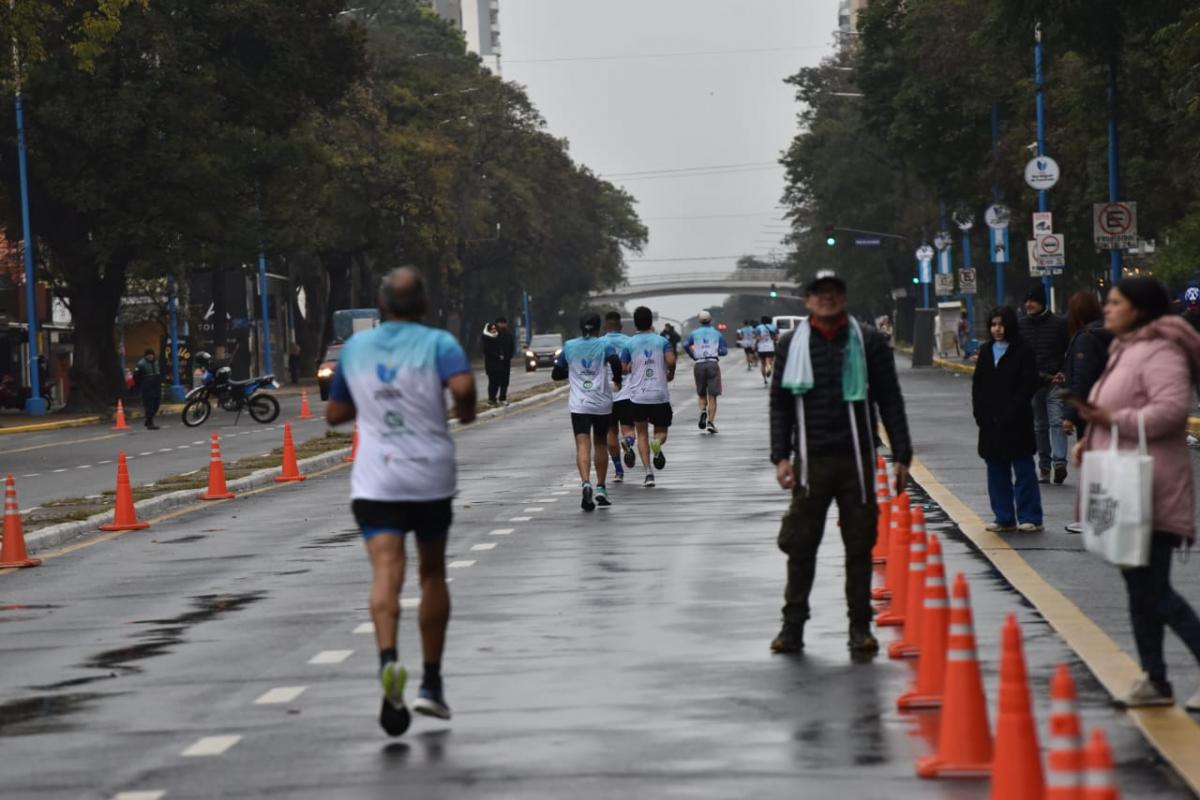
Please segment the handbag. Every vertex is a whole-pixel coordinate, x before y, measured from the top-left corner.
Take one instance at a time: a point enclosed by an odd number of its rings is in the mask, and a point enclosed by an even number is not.
[[[1144,419],[1138,414],[1138,450],[1121,451],[1118,446],[1119,441],[1117,425],[1112,426],[1110,446],[1106,449],[1089,451],[1084,454],[1082,466],[1082,535],[1086,549],[1119,567],[1141,567],[1149,564],[1153,521],[1153,457],[1148,455]]]

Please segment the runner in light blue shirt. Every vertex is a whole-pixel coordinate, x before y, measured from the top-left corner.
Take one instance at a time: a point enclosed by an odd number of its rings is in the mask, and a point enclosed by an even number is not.
[[[701,326],[692,331],[683,341],[683,348],[694,361],[694,377],[698,395],[698,402],[700,413],[698,427],[710,434],[716,434],[715,418],[717,413],[717,399],[722,392],[722,381],[719,359],[728,354],[727,345],[724,334],[712,327],[712,315],[706,310],[702,310],[697,317]]]
[[[666,441],[673,416],[668,383],[674,379],[676,358],[673,348],[667,339],[653,332],[653,313],[648,307],[640,306],[634,311],[634,322],[638,332],[627,343],[621,354],[630,385],[630,394],[637,437],[637,448],[646,471],[643,487],[650,488],[655,486],[654,469],[663,469],[667,460],[661,448]],[[627,467],[632,467],[634,462],[628,453],[625,462]],[[651,424],[654,428],[653,438],[648,434]]]
[[[626,380],[614,395],[613,415],[608,434],[608,451],[614,466],[614,483],[621,483],[624,479],[624,468],[622,460],[622,448],[632,455],[635,441],[635,427],[630,397],[630,382]],[[616,311],[609,311],[605,316],[605,330],[604,339],[612,344],[618,355],[622,352],[630,338],[623,333],[621,314]]]

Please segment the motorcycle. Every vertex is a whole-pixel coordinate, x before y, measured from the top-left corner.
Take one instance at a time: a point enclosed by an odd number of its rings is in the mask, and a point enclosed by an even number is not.
[[[278,400],[263,390],[280,388],[273,374],[242,381],[232,380],[230,367],[221,367],[214,372],[205,369],[201,385],[188,392],[182,416],[185,427],[197,427],[207,421],[212,411],[214,400],[224,410],[237,413],[239,421],[242,410],[247,410],[254,421],[265,424],[274,421],[281,411]]]

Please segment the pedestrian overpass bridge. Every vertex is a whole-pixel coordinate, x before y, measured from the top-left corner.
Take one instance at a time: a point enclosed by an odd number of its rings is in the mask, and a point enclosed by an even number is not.
[[[698,272],[641,276],[627,280],[622,286],[594,291],[589,296],[590,300],[620,303],[651,297],[692,294],[756,295],[768,296],[773,289],[784,295],[794,295],[801,285],[785,269],[745,269],[727,273],[710,273]]]

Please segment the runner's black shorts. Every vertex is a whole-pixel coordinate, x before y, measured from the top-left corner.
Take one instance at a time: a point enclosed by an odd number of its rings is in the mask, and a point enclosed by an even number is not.
[[[643,404],[633,403],[633,415],[635,422],[645,422],[658,427],[670,427],[673,420],[673,411],[670,403],[652,404]]]
[[[628,427],[632,427],[635,423],[633,411],[633,404],[631,400],[627,399],[613,401],[613,417],[614,423]]]
[[[612,419],[612,414],[584,414],[572,413],[571,417],[573,430],[575,435],[591,435],[595,438],[606,438]]]
[[[352,504],[352,511],[366,541],[379,534],[403,535],[413,531],[419,542],[438,541],[447,539],[453,516],[450,498],[431,501],[383,501],[355,499]]]

